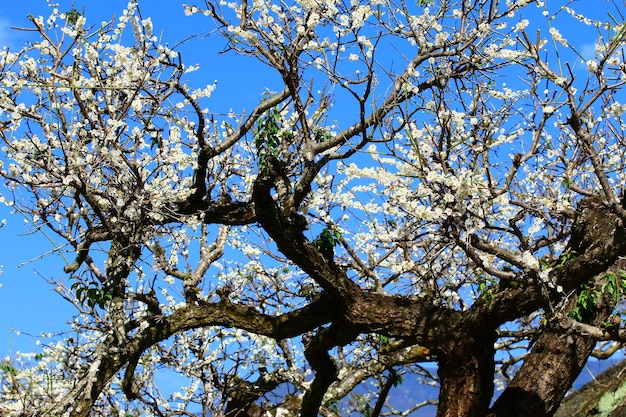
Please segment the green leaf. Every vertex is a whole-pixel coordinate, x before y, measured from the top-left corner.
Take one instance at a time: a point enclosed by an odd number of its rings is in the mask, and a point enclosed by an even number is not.
[[[396,387],[401,384],[404,380],[403,376],[402,375],[398,375],[394,373],[392,376],[393,380],[392,381],[393,386]]]
[[[15,376],[16,376],[18,372],[17,370],[10,362],[6,361],[2,361],[1,363],[0,361],[0,371],[1,371],[10,375]]]
[[[65,13],[67,23],[72,26],[75,26],[78,20],[82,15],[82,13],[75,9],[73,5],[72,4],[72,9],[66,12]]]
[[[74,292],[79,303],[84,304],[86,303],[90,308],[94,308],[97,306],[104,310],[107,302],[111,300],[112,296],[106,292],[99,282],[95,281],[91,281],[86,284],[80,281],[78,277],[70,277],[78,280],[71,285],[70,288]]]
[[[386,336],[379,334],[375,334],[375,337],[379,344],[380,343],[382,345],[386,345],[390,342],[390,338]]]
[[[571,317],[578,321],[584,321],[588,319],[593,313],[596,307],[599,293],[596,289],[590,288],[585,284],[581,289],[577,301],[577,303],[573,311],[568,314]]]

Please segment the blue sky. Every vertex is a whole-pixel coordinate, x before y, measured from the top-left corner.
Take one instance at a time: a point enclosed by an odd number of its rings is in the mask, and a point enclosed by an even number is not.
[[[32,234],[32,228],[21,215],[10,215],[10,209],[0,206],[0,219],[7,218],[7,224],[0,231],[1,240],[0,263],[4,267],[0,280],[0,359],[15,350],[28,351],[37,349],[35,338],[26,335],[62,331],[66,320],[71,318],[74,309],[56,294],[44,279],[66,279],[63,269],[64,261],[58,254],[39,259],[41,255],[53,250],[53,244],[40,234]],[[186,64],[201,63],[201,69],[193,75],[196,79],[190,80],[198,87],[218,81],[218,87],[209,105],[212,111],[227,113],[233,105],[233,110],[240,111],[239,103],[257,103],[264,87],[278,86],[276,76],[250,58],[218,55],[225,42],[217,35],[203,31],[210,27],[209,19],[201,16],[185,17],[181,2],[166,0],[140,0],[140,7],[143,17],[152,17],[155,33],[162,33],[163,39],[172,46],[182,39],[197,36],[206,39],[193,39],[179,49]],[[45,0],[28,0],[24,1],[5,1],[0,4],[0,46],[5,45],[15,51],[33,34],[12,30],[10,26],[29,27],[28,14],[48,16],[50,8]],[[120,13],[126,7],[126,0],[75,0],[76,7],[81,11],[84,3],[87,21],[96,24]],[[570,42],[579,45],[578,49],[585,55],[593,53],[592,46],[595,40],[592,32],[579,31],[579,27],[573,28],[559,26],[558,21],[556,25]],[[598,18],[606,15],[611,3],[604,0],[582,0],[579,4]],[[72,0],[60,2],[62,11],[71,9]]]

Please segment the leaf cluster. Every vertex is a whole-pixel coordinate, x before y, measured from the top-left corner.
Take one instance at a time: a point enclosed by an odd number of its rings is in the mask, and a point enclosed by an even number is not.
[[[279,110],[275,107],[266,112],[266,114],[257,121],[257,125],[254,133],[256,149],[257,150],[259,170],[262,172],[270,168],[268,157],[271,156],[277,156],[281,140],[280,133],[281,129],[280,116]]]
[[[111,300],[112,298],[111,294],[106,291],[101,284],[93,280],[86,284],[79,280],[78,280],[72,284],[70,288],[75,294],[79,302],[84,305],[85,303],[91,308],[98,306],[99,308],[104,309],[107,302]]]
[[[342,235],[338,230],[333,230],[332,228],[326,227],[322,231],[317,239],[314,240],[314,244],[318,250],[324,252],[333,251],[335,246],[340,243]]]
[[[586,321],[591,317],[598,305],[598,301],[601,294],[606,294],[616,305],[626,293],[626,272],[621,271],[616,273],[608,273],[603,276],[604,282],[599,290],[587,284],[583,285],[579,294],[576,305],[573,311],[569,313],[570,317],[578,321]]]
[[[66,20],[67,23],[72,26],[75,26],[81,16],[82,17],[84,14],[84,12],[82,13],[77,10],[72,3],[72,7],[70,11],[65,12]]]

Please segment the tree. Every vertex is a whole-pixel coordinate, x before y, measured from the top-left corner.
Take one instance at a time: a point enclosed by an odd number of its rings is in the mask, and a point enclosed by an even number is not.
[[[625,81],[623,8],[611,2],[594,2],[602,17],[585,16],[585,2],[482,1],[267,1],[217,2],[184,6],[187,14],[205,14],[206,24],[227,42],[223,53],[243,55],[268,65],[281,79],[280,89],[267,90],[260,79],[257,103],[239,104],[229,115],[212,114],[210,96],[216,84],[196,89],[188,84],[189,70],[175,50],[161,44],[133,0],[119,19],[90,27],[86,15],[74,8],[30,21],[38,39],[19,52],[1,52],[0,123],[6,161],[2,168],[10,204],[70,245],[74,257],[65,266],[66,279],[55,283],[61,295],[76,307],[71,336],[58,335],[41,354],[2,364],[2,411],[16,415],[90,416],[127,415],[293,415],[402,414],[384,403],[394,386],[409,379],[439,384],[437,416],[551,416],[590,355],[610,356],[626,338],[620,322],[625,280],[619,260],[626,255],[624,188],[625,153],[622,96]],[[596,31],[595,55],[586,57],[556,27]],[[436,376],[421,364],[436,362]],[[493,403],[496,383],[504,389]]]

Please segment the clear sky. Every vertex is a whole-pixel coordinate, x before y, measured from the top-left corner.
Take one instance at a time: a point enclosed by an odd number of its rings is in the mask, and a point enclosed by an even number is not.
[[[0,231],[0,264],[4,265],[0,280],[0,358],[9,354],[11,349],[27,351],[36,349],[36,339],[27,335],[58,331],[64,328],[65,320],[70,319],[73,311],[70,305],[54,293],[54,289],[46,283],[46,279],[66,279],[63,269],[64,262],[61,256],[53,255],[40,259],[36,258],[54,249],[53,244],[39,233],[32,234],[32,229],[21,215],[10,215],[10,209],[0,206],[0,219],[7,218],[7,223]],[[264,87],[278,86],[276,76],[250,58],[218,55],[225,43],[217,35],[206,31],[211,26],[208,18],[200,16],[186,17],[183,12],[182,2],[171,0],[139,0],[142,16],[152,18],[155,33],[162,33],[162,38],[172,46],[181,40],[196,36],[179,49],[186,64],[201,63],[201,69],[189,77],[196,88],[218,81],[218,86],[209,105],[211,111],[227,113],[233,105],[234,110],[241,111],[240,103],[257,103]],[[32,37],[32,32],[16,31],[10,27],[29,27],[28,14],[48,16],[50,8],[45,0],[6,1],[0,2],[0,47],[4,45],[15,51]],[[74,0],[75,7],[82,11],[83,5],[87,21],[97,25],[103,20],[110,20],[114,14],[119,15],[126,5],[126,0]],[[579,45],[578,50],[584,55],[593,54],[594,34],[574,28],[560,26],[557,21],[555,25],[571,43]],[[611,0],[582,0],[574,4],[599,18],[606,16]],[[71,10],[72,0],[60,0],[61,11]],[[578,68],[585,68],[579,61]]]

